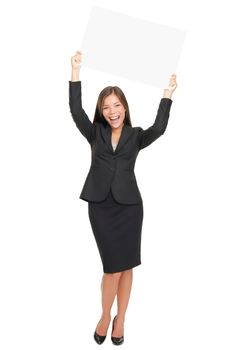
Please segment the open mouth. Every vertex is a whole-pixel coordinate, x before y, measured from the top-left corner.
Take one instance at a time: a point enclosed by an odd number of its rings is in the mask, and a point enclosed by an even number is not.
[[[109,117],[109,118],[111,122],[111,123],[115,123],[119,120],[120,116],[117,116],[113,117]]]

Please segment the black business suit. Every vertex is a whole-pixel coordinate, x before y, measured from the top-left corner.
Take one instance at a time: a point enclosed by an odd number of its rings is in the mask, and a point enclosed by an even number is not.
[[[81,94],[81,81],[76,82],[69,82],[69,102],[71,114],[76,125],[80,131],[90,144],[92,155],[91,165],[82,190],[80,196],[81,199],[89,202],[89,216],[92,227],[97,243],[105,272],[114,272],[124,270],[140,264],[140,253],[141,231],[143,216],[143,207],[141,194],[138,188],[134,170],[136,159],[140,150],[146,147],[156,140],[164,133],[167,126],[172,100],[167,98],[161,99],[154,124],[144,131],[141,127],[132,127],[128,125],[124,125],[122,131],[116,150],[114,152],[111,142],[111,127],[105,123],[92,123],[89,119],[82,107]],[[116,228],[116,221],[122,221],[124,217],[126,221]],[[121,211],[117,219],[116,208]],[[105,215],[108,211],[108,217]],[[102,231],[106,231],[104,235]]]

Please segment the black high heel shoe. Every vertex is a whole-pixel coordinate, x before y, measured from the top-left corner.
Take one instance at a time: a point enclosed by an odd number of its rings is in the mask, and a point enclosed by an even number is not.
[[[124,336],[119,337],[115,337],[111,336],[112,343],[115,345],[119,345],[123,344],[124,340]],[[114,322],[117,316],[115,316],[113,320],[112,327],[112,334],[114,330]]]
[[[94,338],[97,344],[101,345],[105,340],[106,338],[106,336],[102,336],[98,334],[97,333],[95,330],[94,337]]]
[[[94,333],[94,338],[97,344],[101,345],[105,340],[107,335],[107,334],[104,336],[99,335],[96,331],[96,329]]]

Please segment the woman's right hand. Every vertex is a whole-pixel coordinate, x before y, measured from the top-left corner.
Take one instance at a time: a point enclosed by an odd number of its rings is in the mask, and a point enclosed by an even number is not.
[[[81,51],[77,51],[75,55],[71,57],[71,61],[72,69],[76,70],[80,70],[81,66],[82,57],[82,53]]]

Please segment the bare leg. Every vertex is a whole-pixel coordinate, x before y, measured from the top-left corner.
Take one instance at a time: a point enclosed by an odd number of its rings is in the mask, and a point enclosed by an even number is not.
[[[121,275],[121,271],[116,273],[105,273],[103,276],[101,285],[102,295],[102,315],[100,320],[96,328],[96,332],[100,335],[106,335],[111,319],[111,309],[118,290],[118,286]]]
[[[125,315],[129,301],[131,290],[133,278],[133,271],[132,269],[121,272],[121,275],[118,286],[117,297],[117,303],[118,307],[117,316],[114,323],[114,330],[112,334],[113,337],[120,337],[123,335],[124,331],[124,325]]]

